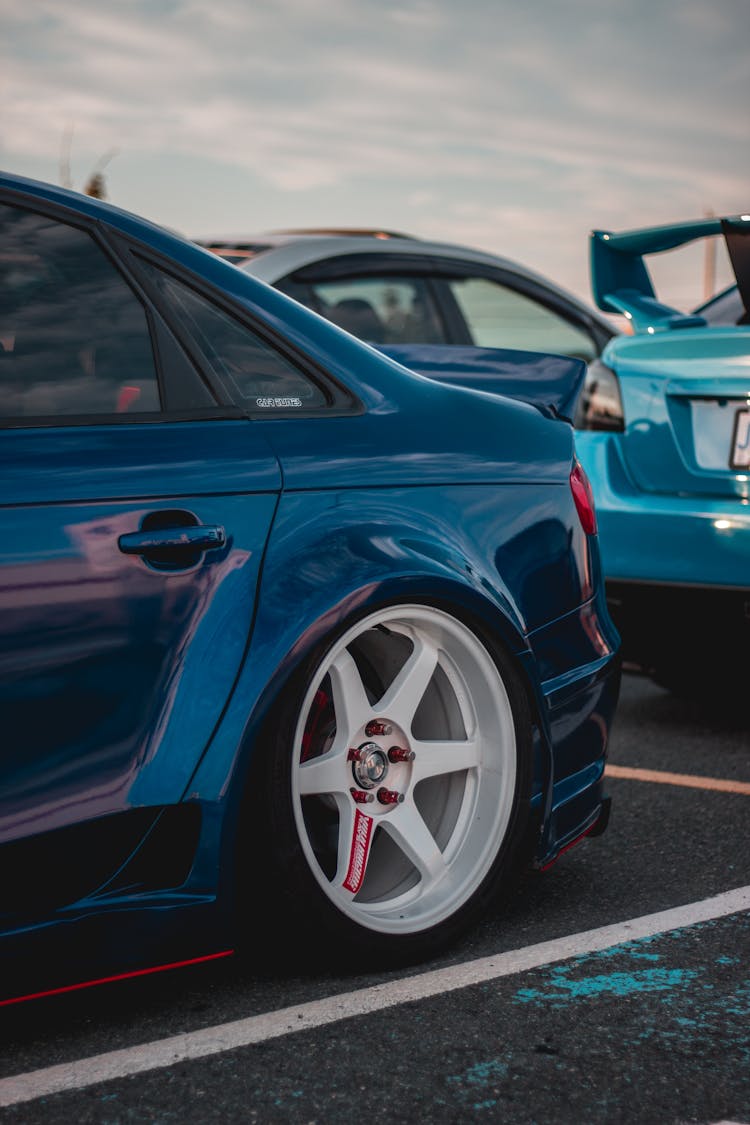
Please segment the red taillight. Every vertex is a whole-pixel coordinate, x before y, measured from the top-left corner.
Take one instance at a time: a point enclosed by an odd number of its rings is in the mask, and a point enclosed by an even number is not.
[[[579,461],[575,460],[569,477],[571,490],[576,507],[584,532],[588,535],[596,534],[597,526],[593,495],[589,480]]]

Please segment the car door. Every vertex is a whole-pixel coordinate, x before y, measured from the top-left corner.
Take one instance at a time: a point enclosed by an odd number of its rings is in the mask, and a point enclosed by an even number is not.
[[[150,301],[92,224],[11,192],[0,200],[0,710],[0,844],[24,841],[101,816],[179,801],[232,691],[250,636],[260,564],[281,487],[278,463],[258,427],[212,394]]]

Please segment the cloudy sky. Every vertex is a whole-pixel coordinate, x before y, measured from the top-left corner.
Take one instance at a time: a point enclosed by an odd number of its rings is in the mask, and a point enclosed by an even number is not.
[[[69,148],[72,183],[80,188],[98,162],[115,150],[105,172],[110,201],[194,236],[252,232],[279,227],[334,224],[380,226],[488,249],[519,259],[587,297],[586,234],[593,227],[617,229],[750,209],[750,0],[343,0],[0,0],[0,167],[59,183],[61,151]],[[667,275],[674,300],[699,300],[702,286],[702,259],[695,250]]]

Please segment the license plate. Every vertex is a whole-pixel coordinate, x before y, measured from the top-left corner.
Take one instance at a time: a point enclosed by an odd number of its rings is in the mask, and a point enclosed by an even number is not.
[[[730,467],[734,469],[744,469],[750,467],[750,407],[736,411]]]

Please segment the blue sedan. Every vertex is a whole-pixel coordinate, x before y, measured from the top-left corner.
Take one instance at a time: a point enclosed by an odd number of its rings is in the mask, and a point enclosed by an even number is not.
[[[584,376],[578,359],[467,350],[427,378],[370,348],[294,301],[201,249],[111,206],[56,188],[3,174],[0,178],[1,555],[0,570],[3,743],[0,753],[0,852],[4,877],[0,947],[4,995],[19,991],[16,967],[33,969],[35,988],[224,952],[271,930],[291,948],[392,961],[428,956],[465,929],[510,886],[521,863],[549,864],[571,843],[605,828],[604,757],[619,681],[616,633],[605,608],[593,505],[565,414]],[[534,405],[498,395],[499,390],[534,399]]]

